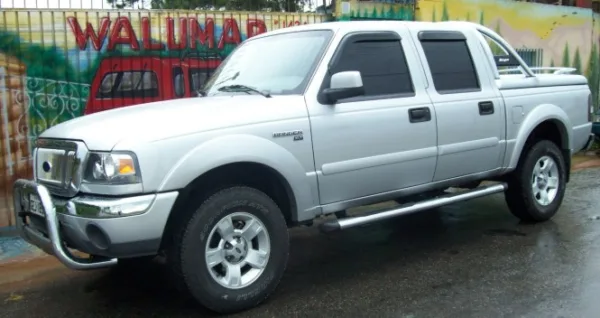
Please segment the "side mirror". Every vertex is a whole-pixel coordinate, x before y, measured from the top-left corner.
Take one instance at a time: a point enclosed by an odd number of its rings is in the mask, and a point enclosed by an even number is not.
[[[330,81],[330,88],[326,88],[323,92],[328,102],[334,104],[341,99],[354,97],[364,95],[365,93],[361,75],[359,71],[344,71],[333,74]]]

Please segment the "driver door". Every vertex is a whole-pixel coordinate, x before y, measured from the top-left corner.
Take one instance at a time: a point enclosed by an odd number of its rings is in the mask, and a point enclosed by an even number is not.
[[[307,102],[311,126],[315,165],[318,178],[321,204],[328,204],[371,196],[384,195],[388,192],[430,182],[433,178],[437,159],[437,137],[435,112],[423,84],[424,77],[413,47],[403,42],[402,38],[410,39],[406,30],[401,29],[392,31],[362,31],[343,35],[337,48],[332,54],[330,62],[320,66],[315,78],[323,78],[318,94],[307,94]],[[328,104],[322,94],[323,89],[329,88],[331,75],[343,71],[357,71],[361,73],[365,95],[339,100],[333,104]]]

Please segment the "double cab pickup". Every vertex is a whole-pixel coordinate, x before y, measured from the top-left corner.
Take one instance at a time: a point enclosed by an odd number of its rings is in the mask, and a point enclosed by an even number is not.
[[[317,222],[323,231],[342,230],[469,199],[503,192],[510,212],[525,222],[548,221],[560,208],[569,178],[571,154],[590,146],[593,102],[586,78],[566,68],[533,68],[528,66],[505,40],[487,27],[467,22],[356,21],[303,25],[264,33],[244,41],[218,66],[196,97],[155,102],[94,113],[53,126],[40,135],[34,147],[34,180],[18,180],[14,185],[14,206],[21,237],[59,259],[68,268],[84,270],[126,264],[163,254],[174,282],[205,307],[221,313],[238,312],[258,305],[276,289],[286,268],[290,250],[288,228],[311,224],[320,217],[333,215]],[[344,213],[347,209],[390,200],[399,203],[391,208],[353,217]],[[90,257],[77,256],[76,249]]]

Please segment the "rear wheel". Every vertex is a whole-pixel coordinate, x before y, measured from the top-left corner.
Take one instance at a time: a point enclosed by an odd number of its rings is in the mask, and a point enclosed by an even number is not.
[[[538,222],[545,221],[553,217],[559,209],[563,199],[566,187],[566,165],[562,153],[556,144],[547,140],[541,140],[532,145],[523,155],[515,171],[513,171],[508,181],[508,188],[506,192],[506,202],[511,212],[517,217],[526,222]]]
[[[232,187],[218,192],[202,203],[184,226],[181,239],[174,247],[174,252],[178,254],[173,260],[177,262],[178,270],[189,294],[204,306],[219,313],[233,313],[254,307],[266,299],[275,289],[279,283],[287,264],[289,249],[288,231],[284,217],[277,205],[265,194],[255,189],[247,187]]]

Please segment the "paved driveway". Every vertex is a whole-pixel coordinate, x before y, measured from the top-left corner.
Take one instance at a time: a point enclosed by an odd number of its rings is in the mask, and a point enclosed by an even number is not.
[[[509,213],[501,194],[405,217],[381,224],[328,235],[320,234],[316,228],[293,229],[291,260],[286,274],[275,294],[262,306],[237,316],[252,317],[541,317],[597,317],[600,312],[600,239],[600,169],[575,172],[562,209],[553,221],[535,225],[522,225]],[[114,269],[90,272],[74,272],[63,268],[51,258],[45,257],[27,261],[14,261],[0,266],[0,317],[207,317],[211,314],[180,297],[169,285],[159,264],[148,267],[136,272],[122,272]]]

